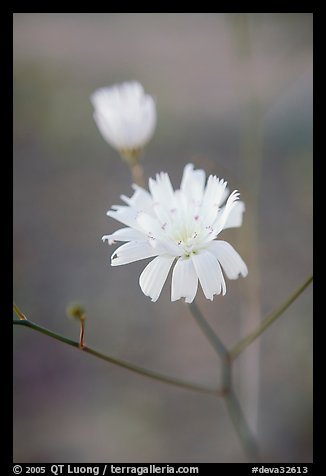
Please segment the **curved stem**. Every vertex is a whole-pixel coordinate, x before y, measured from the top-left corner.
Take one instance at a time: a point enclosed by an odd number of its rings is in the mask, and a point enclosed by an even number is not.
[[[189,307],[197,323],[215,350],[222,360],[222,381],[223,385],[221,390],[204,386],[184,380],[158,373],[99,352],[86,346],[81,346],[80,342],[72,340],[32,322],[23,314],[14,302],[13,309],[20,320],[13,320],[13,324],[30,328],[98,358],[105,361],[124,368],[143,376],[168,384],[202,393],[209,394],[219,397],[220,396],[224,398],[232,421],[244,448],[249,457],[257,461],[258,457],[258,446],[245,419],[238,401],[232,386],[232,361],[278,318],[300,295],[309,285],[313,279],[312,274],[281,306],[263,320],[257,328],[229,351],[205,319],[195,302],[191,303]]]
[[[130,363],[110,356],[97,351],[89,347],[85,346],[81,348],[79,342],[72,340],[43,327],[40,326],[27,319],[25,320],[13,320],[13,324],[15,325],[27,327],[46,335],[88,354],[115,365],[122,367],[140,375],[168,384],[202,393],[220,396],[221,392],[217,389],[204,386],[184,380],[172,377],[134,365]],[[15,312],[20,312],[16,305]]]
[[[309,285],[313,279],[313,275],[311,275],[302,285],[273,312],[264,319],[254,331],[244,338],[229,351],[230,358],[235,359],[242,352],[258,337],[280,316],[284,313],[287,308],[296,300]]]
[[[16,314],[20,320],[27,320],[26,316],[23,314],[15,303],[13,303],[13,309]]]

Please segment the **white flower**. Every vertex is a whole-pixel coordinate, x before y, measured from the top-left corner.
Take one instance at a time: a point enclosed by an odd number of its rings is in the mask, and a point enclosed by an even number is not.
[[[156,123],[156,107],[153,98],[149,95],[145,94],[142,86],[138,82],[134,81],[115,85],[111,87],[103,88],[96,90],[91,97],[91,101],[94,107],[94,118],[99,129],[103,136],[109,144],[120,151],[138,151],[149,141],[154,131]]]
[[[246,265],[240,256],[228,242],[215,239],[226,228],[241,226],[245,203],[238,201],[239,194],[236,190],[228,196],[227,182],[210,174],[205,188],[205,171],[195,170],[193,164],[187,164],[184,169],[180,190],[173,190],[168,174],[164,173],[157,174],[156,179],[149,179],[149,193],[141,187],[133,185],[135,191],[131,199],[122,194],[121,198],[128,206],[114,206],[106,214],[128,226],[102,238],[112,244],[116,241],[128,242],[117,248],[111,258],[112,266],[122,265],[150,257],[155,257],[145,268],[138,279],[142,291],[154,301],[158,299],[171,267],[176,259],[172,275],[171,301],[183,298],[190,304],[195,297],[199,281],[207,299],[212,300],[215,294],[226,294],[226,286],[221,266],[229,279],[236,279],[239,275],[246,276],[248,272]]]

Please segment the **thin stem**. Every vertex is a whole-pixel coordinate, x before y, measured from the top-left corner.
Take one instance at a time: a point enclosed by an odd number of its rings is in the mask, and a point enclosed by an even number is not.
[[[143,172],[143,166],[138,163],[130,165],[130,168],[132,176],[133,182],[138,185],[142,187],[144,187],[145,184]]]
[[[73,347],[79,348],[79,341],[76,341],[68,338],[50,330],[38,325],[33,322],[29,320],[19,321],[21,320],[17,320],[13,319],[13,325],[27,327],[34,330],[53,338],[54,339]]]
[[[243,414],[237,398],[233,390],[230,390],[225,396],[225,402],[232,422],[238,434],[240,440],[247,454],[251,461],[258,461],[259,457],[259,451],[258,446],[254,437],[251,431]]]
[[[199,309],[195,301],[188,305],[197,323],[207,338],[218,354],[224,360],[228,355],[227,349],[214,331],[205,319],[203,315]]]
[[[100,359],[115,365],[122,367],[140,375],[168,384],[202,393],[215,395],[216,396],[220,396],[221,392],[217,389],[204,386],[180,379],[172,377],[134,365],[128,362],[106,355],[86,346],[80,348],[80,342],[72,340],[36,324],[31,321],[26,319],[27,320],[13,320],[13,324],[30,328],[64,343]]]
[[[142,187],[145,185],[143,168],[140,163],[140,157],[142,152],[142,148],[135,148],[133,149],[123,149],[119,151],[122,159],[128,164],[132,177],[133,182],[138,185]]]
[[[228,351],[226,347],[208,323],[195,302],[188,305],[197,323],[221,359],[222,371],[222,396],[225,400],[228,411],[232,422],[239,437],[241,443],[249,459],[256,461],[258,460],[258,446],[242,412],[241,408],[233,389],[232,380],[232,362]]]
[[[284,313],[287,308],[302,294],[305,289],[309,286],[313,279],[313,275],[311,275],[302,285],[273,312],[264,319],[254,331],[244,338],[229,351],[230,358],[235,359],[242,352],[258,337],[280,316]]]
[[[85,316],[82,316],[80,319],[80,333],[79,346],[82,350],[85,346],[84,344],[85,326]]]
[[[23,314],[15,303],[13,303],[13,309],[16,314],[20,320],[27,320],[26,316]]]

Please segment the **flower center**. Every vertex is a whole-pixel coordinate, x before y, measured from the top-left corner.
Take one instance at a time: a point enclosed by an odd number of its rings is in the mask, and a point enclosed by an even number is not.
[[[174,220],[171,227],[168,231],[168,235],[170,239],[180,247],[184,256],[188,257],[192,254],[196,253],[201,243],[201,234],[197,220],[196,221],[193,217],[192,220],[184,220],[182,223],[178,220]]]
[[[154,204],[154,212],[158,221],[163,234],[162,238],[171,242],[178,247],[177,256],[190,257],[190,255],[195,254],[207,245],[215,236],[214,231],[215,228],[214,223],[217,217],[219,210],[215,205],[212,210],[202,209],[202,203],[198,201],[187,201],[183,195],[176,194],[172,207],[160,200]]]

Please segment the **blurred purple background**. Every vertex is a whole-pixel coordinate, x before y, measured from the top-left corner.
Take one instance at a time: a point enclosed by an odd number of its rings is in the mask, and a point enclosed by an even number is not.
[[[120,203],[119,194],[132,194],[130,173],[116,152],[105,143],[94,123],[89,96],[98,87],[133,79],[140,81],[147,92],[157,97],[158,127],[143,159],[146,179],[164,169],[177,187],[184,165],[190,162],[229,181],[231,189],[238,189],[247,206],[243,228],[224,232],[223,238],[233,243],[248,264],[249,277],[228,283],[228,294],[208,303],[200,290],[196,301],[222,339],[230,347],[295,290],[312,271],[312,13],[221,14],[144,14],[18,13],[14,15],[14,299],[31,320],[77,340],[78,324],[65,317],[66,304],[79,300],[87,309],[86,341],[89,346],[140,365],[205,384],[217,384],[220,364],[183,302],[170,303],[170,279],[157,303],[152,303],[142,294],[137,281],[145,261],[111,269],[108,258],[115,248],[103,244],[100,239],[120,226],[105,214],[112,204]],[[246,460],[221,400],[154,382],[107,364],[25,328],[14,328],[14,462],[238,462]],[[249,420],[256,429],[265,462],[307,462],[312,460],[312,291],[310,287],[263,336],[259,344],[239,357],[235,371],[237,390]]]

